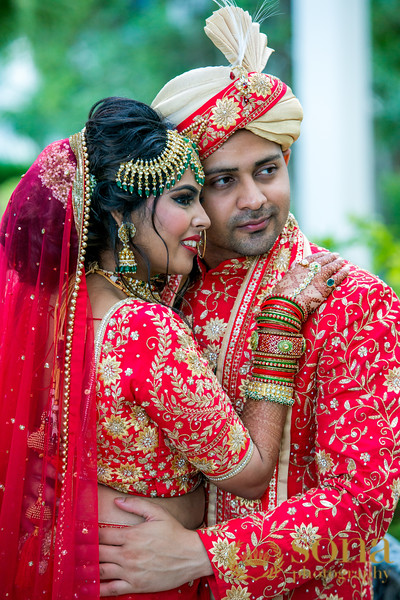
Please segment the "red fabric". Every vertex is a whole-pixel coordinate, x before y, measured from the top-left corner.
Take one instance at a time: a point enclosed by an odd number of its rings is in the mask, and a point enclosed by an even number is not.
[[[100,349],[97,363],[98,447],[98,467],[99,482],[123,492],[146,496],[177,496],[188,493],[197,487],[201,481],[199,470],[209,477],[227,477],[250,458],[253,446],[248,433],[198,348],[189,329],[182,320],[167,307],[131,298],[116,304],[103,321],[96,339],[96,344]]]
[[[201,580],[198,579],[193,582],[183,585],[178,588],[172,590],[143,594],[126,594],[118,596],[112,596],[104,597],[104,600],[111,600],[116,598],[119,600],[210,600],[210,593],[208,584]]]
[[[370,567],[367,550],[387,531],[400,493],[399,435],[400,349],[398,326],[400,319],[400,304],[393,291],[372,275],[352,266],[350,275],[321,308],[309,318],[303,330],[307,343],[306,353],[300,362],[296,383],[296,400],[291,419],[289,470],[283,481],[287,499],[277,498],[279,468],[261,502],[249,502],[217,490],[216,521],[233,520],[199,532],[213,566],[220,598],[274,598],[278,593],[289,599],[316,598],[370,598]],[[207,355],[216,363],[221,350],[223,337],[243,283],[251,268],[251,258],[242,258],[224,262],[216,269],[203,273],[202,280],[187,296],[193,311],[195,332]],[[224,340],[226,351],[225,365],[218,367],[223,385],[240,411],[243,401],[243,383],[249,371],[251,357],[249,339],[254,326],[254,306],[250,302],[247,309],[240,302],[238,332],[232,327],[230,337]],[[297,256],[297,243],[288,246],[286,230],[266,259],[265,276],[258,280],[258,298],[284,272]],[[255,280],[253,275],[247,282],[249,293]],[[320,250],[312,245],[312,252]],[[212,301],[218,296],[218,305]]]
[[[84,275],[75,302],[75,319],[71,321],[71,297],[67,295],[75,281],[78,253],[78,238],[72,210],[71,189],[76,169],[76,160],[68,141],[64,140],[47,147],[24,176],[13,194],[1,223],[0,236],[0,482],[0,580],[1,596],[17,600],[95,598],[98,594],[98,551],[96,458],[93,450],[95,442],[95,409],[90,384],[90,370],[92,363],[93,334]],[[70,377],[70,394],[65,393],[65,377]],[[69,355],[69,374],[64,366]]]
[[[202,160],[206,158],[228,140],[234,132],[260,117],[273,107],[284,95],[287,90],[287,85],[275,77],[264,73],[252,72],[246,72],[209,100],[177,126],[178,131],[194,139],[198,145],[200,156]]]

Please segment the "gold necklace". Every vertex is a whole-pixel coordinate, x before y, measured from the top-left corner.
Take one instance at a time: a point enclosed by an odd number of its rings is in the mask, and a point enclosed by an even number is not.
[[[92,265],[88,273],[97,273],[106,279],[115,287],[122,291],[130,297],[134,297],[152,302],[161,302],[161,298],[159,293],[155,286],[145,281],[133,278],[121,277],[115,272],[102,269],[96,264]]]

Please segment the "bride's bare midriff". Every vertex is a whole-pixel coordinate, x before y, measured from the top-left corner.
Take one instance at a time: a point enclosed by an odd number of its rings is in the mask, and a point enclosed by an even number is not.
[[[203,522],[205,503],[203,486],[199,486],[196,490],[183,496],[167,498],[162,497],[152,498],[145,498],[150,502],[157,504],[167,510],[180,522],[188,529],[195,529],[201,526]],[[128,525],[132,525],[143,521],[144,519],[137,515],[122,510],[114,503],[115,498],[128,497],[131,495],[119,492],[103,485],[98,485],[99,517],[99,523],[106,523]]]

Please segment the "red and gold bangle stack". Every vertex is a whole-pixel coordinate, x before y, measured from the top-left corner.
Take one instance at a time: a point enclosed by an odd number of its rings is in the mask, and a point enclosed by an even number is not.
[[[302,324],[306,317],[306,313],[293,299],[280,296],[266,298],[261,305],[261,311],[256,319],[257,327],[251,337],[251,346],[253,350],[253,364],[250,378],[247,382],[246,393],[247,398],[258,401],[270,401],[287,405],[293,405],[294,378],[297,371],[298,361],[305,349],[305,341],[300,332]]]
[[[273,296],[265,299],[261,305],[261,314],[256,318],[257,324],[261,327],[267,327],[270,329],[284,330],[284,332],[289,332],[298,333],[307,316],[304,309],[292,299],[282,296]]]

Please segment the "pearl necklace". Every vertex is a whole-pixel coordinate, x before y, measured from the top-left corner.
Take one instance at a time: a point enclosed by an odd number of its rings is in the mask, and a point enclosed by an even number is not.
[[[123,278],[118,274],[112,271],[101,269],[96,262],[91,268],[88,273],[95,273],[100,275],[106,279],[115,287],[124,292],[127,296],[142,299],[151,302],[161,302],[161,298],[159,293],[155,286],[145,281],[125,276]]]

